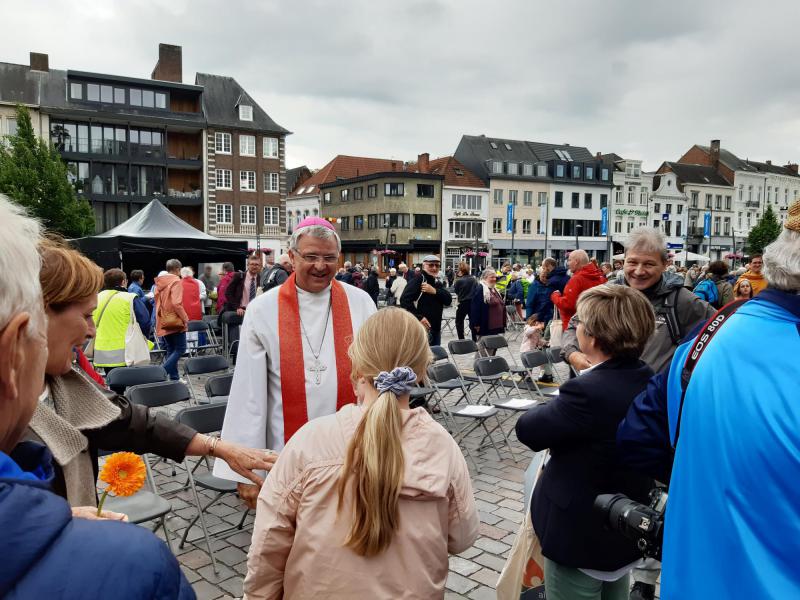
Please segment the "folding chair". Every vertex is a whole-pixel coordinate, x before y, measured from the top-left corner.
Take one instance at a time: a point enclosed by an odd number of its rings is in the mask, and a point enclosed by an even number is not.
[[[451,433],[458,444],[462,447],[473,463],[477,472],[480,472],[480,468],[465,441],[467,436],[478,428],[483,428],[485,435],[478,449],[483,449],[483,440],[488,439],[501,461],[502,457],[491,433],[499,428],[503,436],[506,445],[513,458],[513,452],[504,430],[502,429],[498,414],[498,409],[492,406],[474,404],[471,400],[469,393],[469,389],[475,382],[465,382],[454,364],[450,361],[433,365],[428,370],[430,381],[434,388],[446,422],[452,424]],[[446,402],[445,397],[455,391],[461,391],[461,396],[455,405],[463,399],[467,401],[461,409],[451,411]],[[473,423],[459,428],[455,420],[456,417],[471,419]],[[494,416],[497,420],[497,425],[490,430],[486,424],[486,420]]]
[[[212,373],[227,372],[230,368],[228,360],[224,356],[218,355],[207,355],[187,358],[183,366],[185,375],[188,381],[190,375],[204,375]],[[197,399],[191,384],[189,388],[196,404]]]
[[[448,344],[448,350],[451,356],[456,357],[456,356],[473,355],[478,353],[477,343],[470,339],[465,339],[463,340],[451,340]],[[466,375],[459,367],[459,372],[463,380],[478,381],[475,376]]]
[[[430,349],[433,356],[433,362],[435,363],[442,360],[447,360],[449,357],[446,350],[441,346],[431,346]]]
[[[534,374],[534,369],[541,367],[550,363],[550,358],[547,351],[543,350],[525,352],[521,354],[521,360],[523,365],[528,371],[529,377],[535,388],[538,395],[543,398],[553,394],[559,389],[555,387],[548,387],[544,390],[538,386],[537,380]]]
[[[179,546],[182,550],[190,531],[199,519],[214,572],[219,573],[215,557],[210,545],[210,537],[205,521],[204,514],[226,494],[235,494],[237,490],[237,482],[219,478],[214,476],[211,471],[194,475],[192,469],[188,467],[188,457],[185,466],[198,513],[189,524],[183,534]],[[189,407],[179,411],[175,418],[176,421],[194,429],[200,433],[208,434],[220,431],[222,427],[227,403],[214,403],[206,405]],[[235,530],[242,530],[250,509],[246,509],[239,524],[214,534],[214,538],[223,536]],[[216,496],[209,502],[202,507],[197,489],[198,487],[216,492]]]
[[[509,395],[503,383],[511,373],[504,357],[494,356],[480,358],[475,361],[474,366],[482,392],[481,398],[485,398],[487,404],[491,404],[500,409],[511,411],[509,418],[515,413],[526,411],[537,403],[537,401],[523,398],[522,394],[514,378],[510,378],[517,395]],[[492,392],[497,400],[490,399]],[[503,394],[499,393],[502,388]]]
[[[146,454],[141,456],[145,464],[147,485],[149,489],[142,489],[132,496],[122,497],[108,496],[104,502],[103,509],[127,515],[130,523],[139,524],[151,521],[159,521],[153,529],[154,533],[159,526],[163,528],[167,544],[171,552],[175,553],[172,544],[171,533],[166,522],[166,515],[172,511],[171,503],[157,493],[148,458]],[[99,450],[100,457],[112,452]]]
[[[577,371],[562,358],[561,353],[562,347],[550,347],[547,351],[550,362],[553,367],[553,375],[561,385],[565,382],[555,367],[557,363],[564,362],[572,373],[576,376],[578,375]]]
[[[497,351],[505,348],[511,360],[512,365],[508,368],[510,372],[515,375],[524,376],[528,371],[523,367],[518,366],[514,354],[509,347],[508,340],[502,335],[491,335],[482,337],[481,340],[482,344],[488,349]]]
[[[208,323],[216,338],[220,338],[222,334],[222,330],[219,323],[218,315],[207,314],[202,316],[202,320],[207,323]]]
[[[223,354],[230,360],[233,349],[239,342],[238,337],[235,341],[231,342],[230,337],[230,329],[234,327],[240,327],[243,321],[243,317],[240,317],[235,311],[229,311],[222,314],[220,318],[223,340],[222,344],[223,348]]]
[[[229,395],[233,377],[233,373],[224,373],[226,374],[217,375],[209,377],[205,384],[205,392],[211,403],[212,402],[226,402]]]
[[[189,321],[188,326],[188,333],[195,333],[206,336],[205,343],[201,344],[199,339],[187,344],[187,348],[191,354],[196,355],[203,351],[212,350],[218,352],[221,348],[209,323],[203,320]]]
[[[158,365],[162,364],[164,361],[166,353],[165,349],[161,348],[160,339],[159,337],[154,335],[154,347],[150,351],[150,360],[151,364]]]
[[[120,367],[115,368],[107,375],[106,380],[109,387],[115,392],[121,395],[124,395],[128,387],[148,383],[167,381],[168,377],[167,373],[162,365],[144,365],[142,366]]]

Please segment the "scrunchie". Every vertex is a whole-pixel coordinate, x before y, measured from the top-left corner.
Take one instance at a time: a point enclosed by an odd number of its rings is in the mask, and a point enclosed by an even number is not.
[[[380,394],[390,391],[399,396],[409,393],[417,379],[416,375],[410,367],[398,367],[389,372],[382,371],[375,377],[374,383]]]

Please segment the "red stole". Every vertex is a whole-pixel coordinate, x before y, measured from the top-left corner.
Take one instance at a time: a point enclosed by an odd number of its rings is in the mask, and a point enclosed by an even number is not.
[[[278,317],[278,325],[280,356],[280,371],[284,425],[284,438],[287,443],[294,433],[308,421],[303,346],[298,299],[296,288],[296,275],[294,273],[279,287]],[[345,291],[339,281],[333,280],[331,284],[331,304],[337,380],[337,411],[346,404],[355,403],[356,399],[350,377],[351,367],[348,350],[353,338],[353,332],[348,299]]]

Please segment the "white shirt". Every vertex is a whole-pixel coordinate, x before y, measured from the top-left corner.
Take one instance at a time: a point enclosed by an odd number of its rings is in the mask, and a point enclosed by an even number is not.
[[[223,439],[253,448],[282,450],[284,446],[284,424],[280,375],[280,348],[278,330],[278,297],[281,287],[276,287],[257,297],[249,303],[242,325],[237,360],[222,432]],[[301,332],[305,370],[305,379],[307,410],[309,420],[336,412],[338,384],[336,369],[332,314],[328,317],[330,286],[319,293],[311,293],[297,288],[300,318],[309,339]],[[367,293],[352,285],[342,285],[348,300],[354,336],[365,320],[377,311],[375,305]],[[245,483],[250,482],[237,474],[223,461],[215,461],[214,472],[216,476]],[[319,361],[327,368],[321,372],[320,385],[316,385],[315,375],[308,370],[315,361],[314,353],[319,350]]]

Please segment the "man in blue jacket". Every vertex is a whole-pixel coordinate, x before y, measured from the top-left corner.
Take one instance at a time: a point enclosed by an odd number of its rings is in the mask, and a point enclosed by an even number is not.
[[[666,379],[666,394],[657,381],[635,402],[618,432],[618,444],[629,465],[637,464],[653,473],[659,469],[669,477],[669,443],[674,449],[664,533],[661,597],[691,600],[711,597],[777,599],[800,597],[800,573],[795,564],[800,550],[800,411],[797,390],[797,357],[800,353],[800,201],[790,208],[784,231],[764,254],[765,276],[770,287],[723,320],[714,319],[718,326],[703,329],[699,338],[678,347]],[[684,369],[690,356],[698,357],[691,375]]]
[[[0,293],[0,403],[0,529],[5,550],[0,565],[0,598],[57,598],[61,599],[114,598],[132,599],[161,598],[192,599],[195,595],[166,545],[146,529],[116,521],[96,521],[74,518],[67,502],[47,490],[53,476],[52,457],[46,447],[30,442],[18,444],[42,393],[47,355],[46,324],[39,281],[38,223],[26,217],[19,208],[0,195],[0,220],[8,230],[0,239],[0,272],[4,273],[4,285]]]

